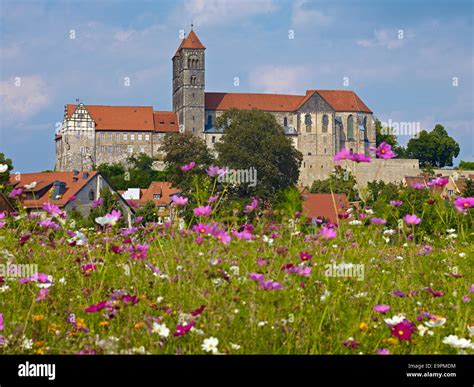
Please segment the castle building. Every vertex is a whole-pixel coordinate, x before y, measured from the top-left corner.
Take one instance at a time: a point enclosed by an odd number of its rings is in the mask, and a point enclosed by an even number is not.
[[[216,119],[228,109],[235,108],[242,110],[259,109],[273,114],[295,146],[303,155],[301,178],[303,184],[310,184],[316,178],[324,178],[333,170],[332,156],[343,148],[368,155],[370,147],[375,146],[375,125],[372,111],[353,90],[308,90],[302,95],[205,92],[205,47],[192,29],[187,37],[183,39],[172,59],[172,112],[154,111],[151,106],[104,106],[77,104],[65,106],[63,123],[56,135],[56,170],[90,169],[103,163],[121,162],[130,154],[145,153],[156,158],[162,157],[159,148],[166,132],[189,132],[203,138],[211,150],[223,135],[222,129],[215,126]],[[386,166],[393,169],[387,180],[401,180],[405,174],[413,174],[418,172],[418,160],[402,161],[404,173],[399,173],[400,160],[391,160]]]

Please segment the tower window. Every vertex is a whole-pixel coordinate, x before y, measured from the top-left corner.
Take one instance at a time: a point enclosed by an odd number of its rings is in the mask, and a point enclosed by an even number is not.
[[[328,126],[329,122],[327,114],[324,114],[322,120],[322,131],[323,133],[327,133],[328,129]]]
[[[195,85],[197,84],[197,80],[196,76],[192,75],[194,76],[191,76],[191,85]]]

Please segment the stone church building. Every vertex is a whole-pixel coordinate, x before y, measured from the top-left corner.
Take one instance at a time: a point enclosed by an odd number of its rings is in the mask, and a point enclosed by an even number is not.
[[[159,159],[163,156],[160,151],[161,140],[167,132],[190,132],[203,138],[211,150],[224,133],[214,125],[217,117],[230,108],[263,110],[273,114],[295,146],[304,156],[301,171],[301,182],[309,186],[314,179],[324,179],[333,169],[333,155],[343,148],[368,155],[370,146],[375,146],[375,125],[372,111],[355,92],[347,90],[307,90],[304,95],[211,92],[205,91],[205,47],[193,30],[183,39],[172,59],[173,75],[173,112],[154,111],[152,106],[111,106],[76,104],[65,105],[63,122],[55,137],[56,147],[56,171],[89,170],[100,164],[124,161],[128,155],[144,153]],[[381,160],[359,168],[358,177],[362,184],[375,178],[400,182],[405,174],[413,175],[419,172],[418,160],[385,160],[382,169],[376,166]]]

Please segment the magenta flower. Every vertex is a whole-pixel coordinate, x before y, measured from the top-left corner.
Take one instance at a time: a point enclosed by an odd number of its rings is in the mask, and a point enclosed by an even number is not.
[[[333,159],[335,160],[333,161],[337,161],[349,159],[349,158],[351,155],[350,151],[348,149],[344,148],[337,153],[336,154]]]
[[[178,325],[176,328],[176,333],[175,331],[174,336],[178,336],[177,337],[186,335],[194,326],[195,324],[194,320],[190,323],[182,325]]]
[[[382,304],[378,304],[380,305],[375,305],[373,309],[375,312],[384,314],[391,310],[391,307],[388,305]]]
[[[130,246],[130,258],[133,259],[139,260],[147,258],[147,254],[149,246],[146,244],[137,244],[133,246]]]
[[[212,227],[209,225],[203,223],[199,223],[199,224],[193,226],[193,231],[199,234],[207,234],[211,232]]]
[[[96,208],[103,205],[104,201],[103,198],[99,198],[95,200],[94,200],[91,205],[92,208]]]
[[[139,298],[135,295],[130,295],[126,294],[121,297],[122,302],[126,305],[133,305],[139,302]]]
[[[404,292],[399,290],[396,290],[391,293],[394,295],[400,297],[405,297],[408,295]]]
[[[377,350],[377,354],[382,355],[390,355],[391,353],[389,349],[384,348],[380,348]]]
[[[38,223],[41,226],[45,228],[50,228],[54,230],[55,230],[59,229],[59,225],[53,221],[49,218],[46,219]]]
[[[180,169],[185,172],[190,170],[194,168],[196,164],[194,161],[191,162],[181,167]]]
[[[23,190],[22,188],[18,188],[13,190],[9,193],[8,197],[10,198],[14,198],[22,194]]]
[[[180,197],[176,195],[173,195],[171,198],[173,202],[174,203],[179,206],[183,206],[187,204],[188,202],[188,198],[184,197]]]
[[[77,198],[77,196],[73,195],[71,195],[68,200],[69,201],[75,201]]]
[[[382,225],[386,224],[388,222],[384,219],[380,218],[371,218],[370,221],[375,224]]]
[[[241,232],[234,231],[233,234],[237,239],[242,240],[249,240],[253,239],[253,235],[248,231],[245,230]]]
[[[194,208],[194,215],[197,216],[201,216],[206,217],[210,216],[210,215],[212,211],[212,207],[209,205],[205,206],[203,206]]]
[[[203,312],[206,307],[205,305],[201,305],[200,307],[195,310],[191,312],[191,315],[195,317],[199,315]]]
[[[449,180],[448,178],[437,177],[429,182],[428,181],[428,186],[444,187],[445,186],[448,184]]]
[[[430,254],[433,249],[433,247],[429,245],[424,245],[419,252],[419,255],[426,255]]]
[[[444,293],[440,291],[436,291],[434,290],[430,287],[426,289],[428,290],[427,291],[431,293],[434,297],[443,297],[444,295]]]
[[[360,153],[356,153],[351,155],[350,155],[349,159],[358,163],[362,162],[366,163],[370,163],[371,162],[371,158],[368,156],[363,155],[365,154]]]
[[[264,281],[264,275],[259,273],[255,273],[253,272],[249,274],[249,278],[253,281],[261,283],[265,282]]]
[[[4,317],[2,313],[0,313],[0,331],[3,331],[4,329]]]
[[[50,203],[43,203],[43,204],[42,208],[46,211],[52,216],[59,216],[63,218],[67,217],[66,216],[66,213],[60,209],[57,205]]]
[[[426,185],[422,183],[414,183],[411,185],[411,189],[412,188],[416,190],[421,190],[426,188]]]
[[[205,171],[211,177],[221,176],[227,173],[227,169],[226,168],[222,168],[212,165]]]
[[[249,213],[253,211],[257,208],[258,204],[259,204],[258,199],[254,198],[253,198],[250,204],[246,206],[243,212],[245,213]]]
[[[299,254],[300,259],[303,261],[308,261],[312,259],[312,255],[307,252],[305,252],[301,251]]]
[[[41,288],[43,289],[40,289],[36,297],[36,301],[38,302],[46,299],[49,293],[49,289],[45,288]]]
[[[84,310],[87,313],[95,313],[100,311],[108,306],[109,306],[110,302],[108,301],[103,301],[96,304],[94,304],[90,306]]]
[[[227,232],[223,231],[218,231],[218,232],[214,234],[215,238],[221,242],[222,244],[226,244],[230,243],[231,239],[230,235]]]
[[[282,284],[276,281],[268,280],[261,283],[260,284],[262,289],[267,290],[278,290],[282,289]]]
[[[376,150],[376,154],[379,158],[386,159],[390,159],[396,157],[396,155],[393,151],[391,145],[387,144],[386,142],[382,142],[377,148]]]
[[[454,201],[454,205],[459,212],[463,212],[467,211],[468,208],[474,207],[474,197],[469,197],[465,198],[463,197],[459,197]]]
[[[399,207],[403,205],[403,201],[399,200],[392,200],[389,202],[390,206],[395,207]]]
[[[355,349],[358,348],[359,344],[360,343],[356,340],[352,338],[349,339],[342,342],[342,344],[346,347],[351,349]]]
[[[413,332],[417,330],[414,323],[411,322],[405,319],[401,322],[396,324],[396,325],[391,326],[391,335],[392,335],[403,341],[410,341],[412,337]]]
[[[321,231],[319,233],[324,239],[329,240],[335,238],[337,234],[336,230],[332,228],[329,228],[323,227]]]
[[[82,265],[81,268],[82,271],[84,276],[89,276],[92,272],[96,270],[97,266],[95,263],[87,263],[89,264]]]
[[[403,218],[406,224],[409,225],[417,225],[421,223],[421,219],[416,216],[417,215],[412,214],[408,214],[403,217]]]
[[[210,204],[216,201],[217,201],[218,197],[219,196],[210,196],[208,200],[209,205]]]

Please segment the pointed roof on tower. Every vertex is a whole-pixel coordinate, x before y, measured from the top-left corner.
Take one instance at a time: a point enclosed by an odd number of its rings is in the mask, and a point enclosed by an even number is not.
[[[191,49],[205,49],[205,47],[199,39],[195,32],[191,30],[188,36],[185,37],[182,41],[175,54],[175,56],[180,56],[180,52],[182,48]]]

